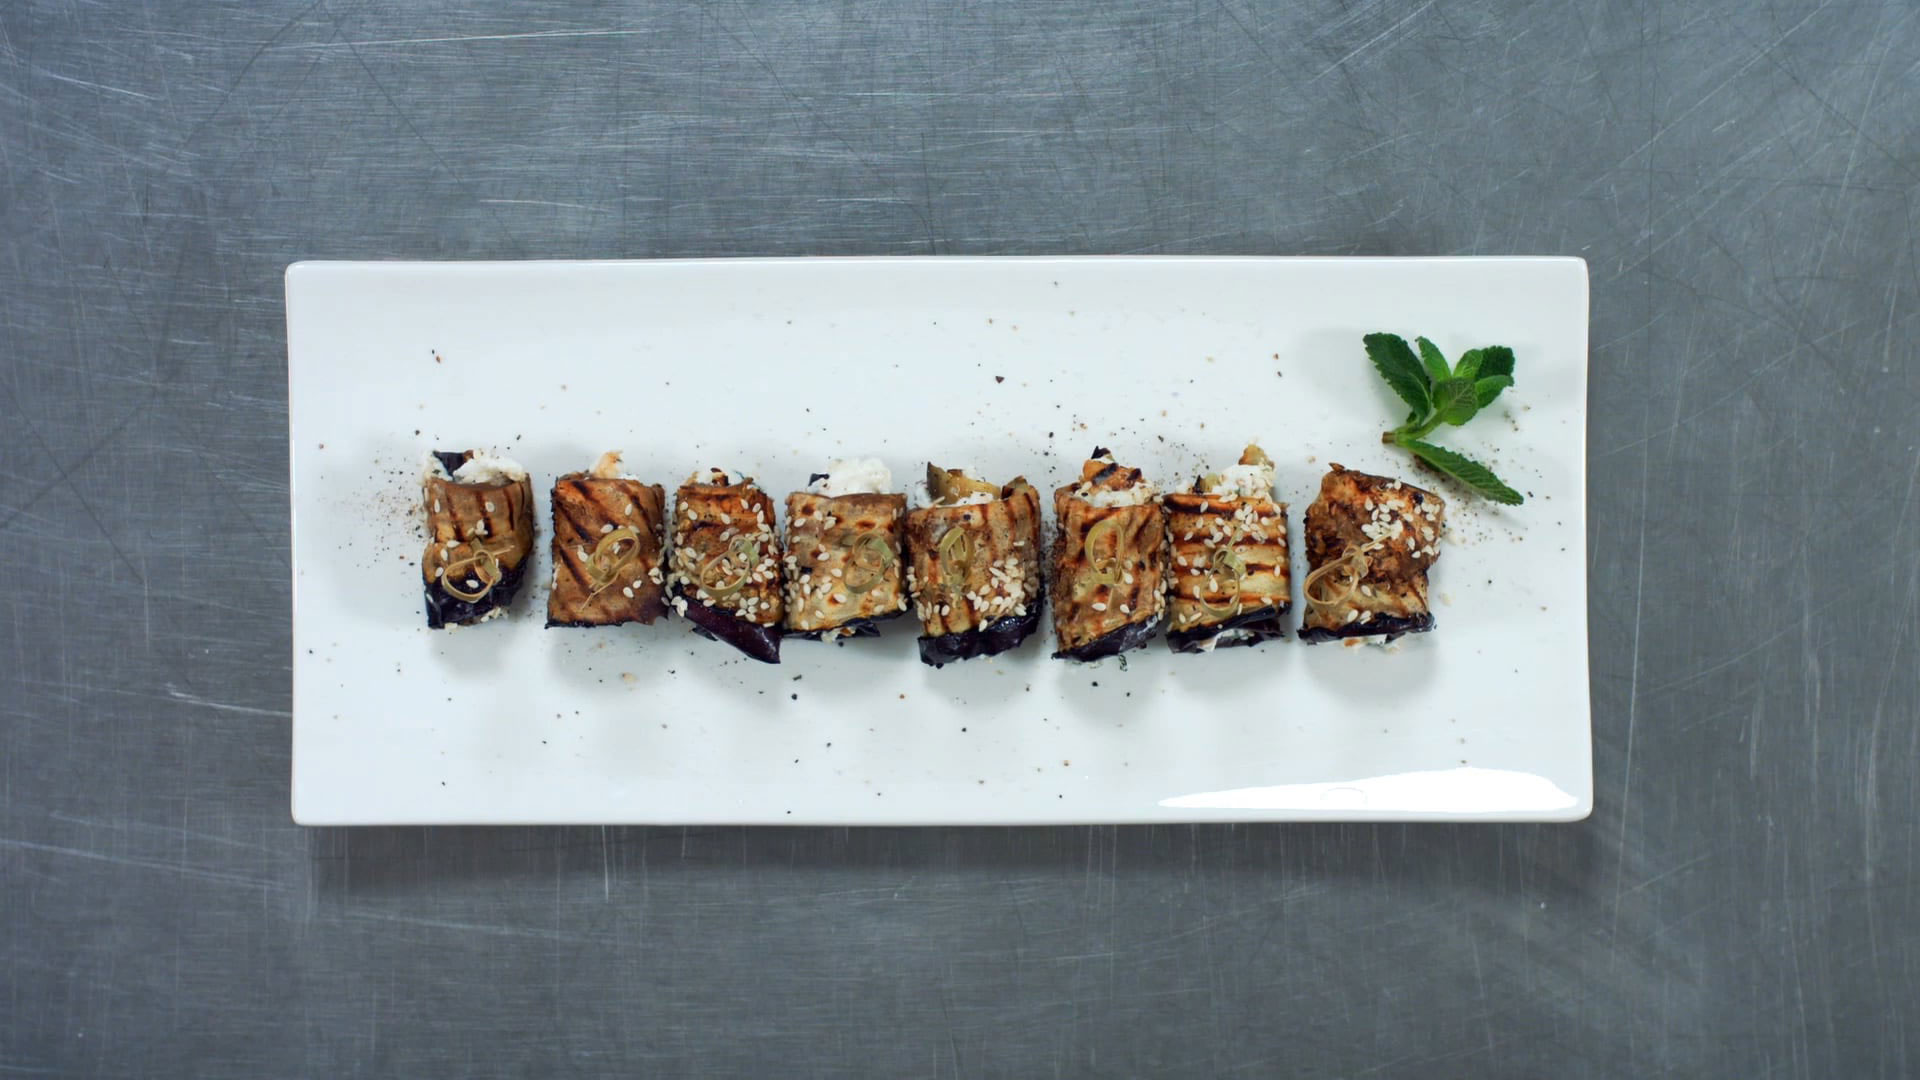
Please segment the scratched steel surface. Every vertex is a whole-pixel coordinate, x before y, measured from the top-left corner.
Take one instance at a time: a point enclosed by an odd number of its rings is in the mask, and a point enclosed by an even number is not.
[[[1389,0],[1295,4],[521,4],[119,3],[0,4],[0,567],[0,1074],[276,1076],[703,1073],[709,1075],[1905,1076],[1920,1073],[1920,879],[1916,879],[1916,477],[1920,19],[1906,0],[1559,4]],[[287,509],[281,269],[294,258],[502,258],[915,253],[1575,253],[1593,268],[1592,596],[1597,812],[1578,827],[1244,827],[1008,830],[298,829],[288,823]]]

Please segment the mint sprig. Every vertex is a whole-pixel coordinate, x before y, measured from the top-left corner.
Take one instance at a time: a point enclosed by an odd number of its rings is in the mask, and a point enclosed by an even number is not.
[[[1418,354],[1398,335],[1383,332],[1366,335],[1362,340],[1370,360],[1392,390],[1411,408],[1405,423],[1383,434],[1381,441],[1407,450],[1424,463],[1450,476],[1487,499],[1506,505],[1519,505],[1525,500],[1521,494],[1500,480],[1488,467],[1457,452],[1425,440],[1440,424],[1463,426],[1513,384],[1514,352],[1505,346],[1491,346],[1467,351],[1451,366],[1436,345],[1424,337],[1417,338]]]

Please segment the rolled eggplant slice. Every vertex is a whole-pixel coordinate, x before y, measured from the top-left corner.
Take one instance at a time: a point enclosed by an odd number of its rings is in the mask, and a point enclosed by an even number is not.
[[[1121,468],[1104,449],[1098,449],[1083,468],[1081,482],[1057,489],[1054,502],[1059,531],[1053,549],[1052,599],[1058,659],[1092,661],[1144,646],[1165,621],[1167,548],[1164,513],[1154,490],[1138,469]]]
[[[878,634],[877,622],[903,613],[908,605],[903,562],[906,495],[884,491],[891,485],[891,473],[877,461],[835,462],[827,473],[814,475],[810,490],[788,494],[785,553],[787,634],[825,640]]]
[[[422,486],[428,536],[421,563],[427,625],[431,628],[471,625],[501,616],[524,580],[534,537],[531,487],[527,471],[515,462],[470,451],[434,452],[429,458]]]
[[[1272,500],[1274,472],[1271,460],[1257,446],[1249,445],[1236,466],[1198,479],[1191,492],[1170,493],[1163,498],[1171,547],[1170,624],[1167,643],[1175,652],[1206,652],[1218,647],[1249,646],[1285,636],[1292,604],[1286,505]]]
[[[1301,587],[1306,609],[1299,638],[1310,644],[1343,639],[1349,644],[1384,644],[1406,634],[1434,629],[1428,594],[1428,571],[1438,555],[1438,545],[1445,526],[1445,502],[1439,495],[1395,479],[1356,472],[1335,463],[1323,479],[1319,496],[1305,513],[1304,534],[1309,572]]]
[[[770,498],[748,477],[733,483],[724,471],[709,469],[695,474],[677,490],[673,518],[673,548],[668,571],[669,605],[693,622],[697,633],[730,643],[751,658],[777,664],[783,611],[780,552],[774,530],[775,508]]]
[[[1040,504],[1038,491],[1022,477],[998,488],[957,471],[928,466],[928,505],[913,509],[906,517],[906,537],[910,560],[907,581],[923,631],[918,643],[922,661],[932,666],[1000,653],[1018,646],[1038,627],[1044,581],[1040,547]]]
[[[548,601],[547,627],[601,627],[633,622],[652,623],[664,613],[665,498],[663,488],[621,473],[619,452],[608,452],[588,471],[565,474],[556,480],[552,490],[554,575]]]

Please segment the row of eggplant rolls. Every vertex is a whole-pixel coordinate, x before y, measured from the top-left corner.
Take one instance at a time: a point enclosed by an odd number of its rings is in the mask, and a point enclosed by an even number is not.
[[[783,637],[842,640],[879,634],[878,623],[912,610],[921,623],[920,658],[934,667],[1015,648],[1038,628],[1042,607],[1050,599],[1059,660],[1091,661],[1145,646],[1161,628],[1177,653],[1257,644],[1284,636],[1292,608],[1287,504],[1274,500],[1274,466],[1259,446],[1249,446],[1235,465],[1196,479],[1190,489],[1162,494],[1142,473],[1097,448],[1077,481],[1053,492],[1056,529],[1050,552],[1042,554],[1040,493],[1022,477],[999,485],[931,464],[911,503],[877,459],[836,462],[786,499],[786,532],[777,535],[773,500],[751,479],[711,467],[688,477],[669,508],[663,488],[623,472],[619,453],[605,453],[591,469],[559,476],[551,490],[553,567],[547,627],[603,627],[679,614],[699,632],[766,663],[777,663]],[[1304,642],[1382,643],[1433,627],[1426,580],[1444,527],[1445,501],[1429,490],[1332,465],[1305,517]],[[421,563],[428,625],[436,628],[477,624],[502,615],[522,587],[535,536],[532,489],[527,470],[505,459],[467,451],[431,454],[423,489],[429,540]]]

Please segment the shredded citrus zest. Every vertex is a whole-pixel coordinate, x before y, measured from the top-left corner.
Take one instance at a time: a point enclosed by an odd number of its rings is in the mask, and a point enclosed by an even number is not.
[[[852,541],[848,570],[844,580],[846,589],[853,593],[865,593],[880,585],[898,560],[884,535],[869,532]]]
[[[615,529],[602,537],[586,560],[586,572],[593,585],[589,598],[617,584],[622,576],[621,572],[637,558],[640,548],[640,535],[634,528],[624,526]],[[631,542],[624,550],[616,554],[614,549],[623,542]]]
[[[1326,618],[1351,599],[1371,569],[1366,553],[1375,545],[1369,544],[1364,549],[1349,545],[1340,557],[1327,563],[1310,573],[1302,583],[1302,594],[1313,615]],[[1337,595],[1315,596],[1315,588],[1336,575],[1345,583]]]
[[[1228,538],[1225,546],[1216,548],[1211,554],[1209,573],[1227,578],[1226,591],[1231,595],[1231,602],[1225,605],[1217,605],[1208,600],[1204,593],[1198,590],[1195,598],[1200,607],[1209,614],[1222,618],[1228,618],[1239,613],[1241,609],[1240,593],[1246,570],[1244,562],[1231,546],[1240,540],[1241,530],[1236,529],[1234,535]]]
[[[492,544],[474,544],[469,541],[460,545],[468,547],[468,552],[442,564],[439,582],[443,590],[457,599],[470,603],[477,602],[487,596],[504,577],[497,557],[509,553],[513,546],[511,538],[504,538]],[[482,583],[476,591],[469,591],[455,582],[470,576]]]
[[[943,589],[956,596],[964,595],[977,549],[972,536],[959,527],[951,527],[941,538],[937,545],[937,552],[941,565]]]
[[[700,586],[717,599],[727,597],[737,592],[750,581],[754,570],[761,560],[761,547],[757,541],[749,537],[738,537],[733,539],[726,550],[709,559],[700,570]],[[735,580],[725,579],[736,557],[741,563]]]
[[[1114,540],[1115,555],[1096,557],[1093,553],[1108,532],[1118,533],[1122,524],[1118,515],[1110,515],[1094,523],[1088,530],[1082,542],[1082,550],[1090,568],[1076,580],[1073,592],[1075,599],[1083,599],[1100,586],[1117,586],[1123,582],[1124,573],[1117,553],[1120,541],[1117,535]]]

